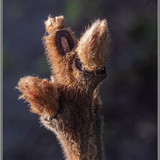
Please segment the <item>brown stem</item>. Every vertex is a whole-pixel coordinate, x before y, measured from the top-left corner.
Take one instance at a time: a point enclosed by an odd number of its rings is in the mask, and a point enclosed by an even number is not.
[[[84,102],[88,105],[83,105],[84,103],[80,104],[82,105],[77,104],[73,104],[73,103],[69,105],[65,104],[65,107],[64,112],[55,119],[48,121],[41,117],[41,121],[45,126],[46,127],[55,133],[62,147],[66,160],[103,160],[103,155],[101,141],[101,125],[102,121],[101,117],[98,112],[94,113],[92,111],[91,107],[92,107],[91,103]]]

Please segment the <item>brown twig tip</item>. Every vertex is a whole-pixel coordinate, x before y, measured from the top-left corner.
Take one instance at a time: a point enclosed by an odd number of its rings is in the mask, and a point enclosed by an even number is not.
[[[63,27],[65,26],[64,17],[62,16],[58,16],[54,18],[53,19],[50,15],[47,20],[45,22],[45,26],[48,33],[51,33],[59,29],[65,28]]]

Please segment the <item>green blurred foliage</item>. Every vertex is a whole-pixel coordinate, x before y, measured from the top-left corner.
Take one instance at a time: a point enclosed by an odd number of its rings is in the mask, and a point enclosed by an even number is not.
[[[76,0],[68,0],[66,4],[65,3],[64,14],[67,24],[74,27],[74,26],[79,24],[84,21],[81,20],[84,19],[89,19],[89,21],[92,20],[99,17],[99,18],[102,17],[104,18],[104,13],[102,8],[106,9],[108,9],[107,8],[104,3],[105,2],[96,0],[96,3],[94,0],[94,4],[91,0],[86,1]],[[105,8],[103,7],[105,6]]]
[[[9,70],[11,68],[12,64],[12,59],[11,55],[8,50],[8,49],[4,44],[3,49],[3,67],[4,71]]]
[[[132,23],[134,24],[130,26],[129,37],[130,35],[132,39],[136,41],[151,41],[157,38],[157,23],[158,22],[154,21],[153,22],[149,20],[142,18],[144,19],[137,19],[137,21]]]
[[[68,2],[66,4],[65,8],[64,13],[66,20],[66,22],[70,25],[75,25],[80,19],[82,14],[83,6],[83,2],[82,4],[80,0],[68,0]]]
[[[37,58],[34,64],[35,64],[35,68],[39,75],[40,74],[45,75],[49,75],[50,72],[48,63],[47,62],[45,56],[41,56]]]

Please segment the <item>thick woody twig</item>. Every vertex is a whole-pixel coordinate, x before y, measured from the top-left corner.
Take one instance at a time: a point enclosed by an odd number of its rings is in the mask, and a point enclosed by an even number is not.
[[[49,33],[43,38],[46,51],[46,55],[51,67],[52,75],[50,80],[28,76],[20,79],[17,88],[21,93],[20,98],[25,100],[30,104],[31,112],[38,114],[40,117],[41,123],[47,128],[55,133],[62,147],[64,155],[67,160],[103,160],[103,151],[101,141],[101,129],[102,119],[100,114],[99,97],[99,86],[106,76],[105,66],[108,59],[110,44],[110,40],[108,28],[106,20],[96,20],[86,31],[82,36],[79,41],[77,40],[72,32],[69,28],[64,28],[65,24],[63,16],[53,18],[48,16],[48,20],[45,23],[46,31]]]

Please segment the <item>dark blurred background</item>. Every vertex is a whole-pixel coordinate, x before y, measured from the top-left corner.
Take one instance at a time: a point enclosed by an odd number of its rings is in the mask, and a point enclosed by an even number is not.
[[[29,112],[29,107],[21,101],[18,100],[19,93],[15,88],[19,79],[24,76],[29,75],[38,75],[42,78],[49,78],[50,73],[49,68],[44,55],[44,48],[42,44],[42,37],[45,33],[44,22],[50,13],[53,16],[64,15],[67,26],[71,27],[77,36],[80,37],[81,33],[85,31],[85,27],[97,18],[107,18],[111,35],[112,42],[110,59],[107,65],[107,72],[108,76],[105,80],[101,88],[101,96],[103,103],[101,112],[104,117],[104,124],[103,141],[105,154],[108,160],[157,160],[157,1],[155,0],[98,0],[66,0],[62,1],[58,0],[41,0],[37,1],[29,0],[4,0],[4,16],[3,23],[4,27],[3,48],[3,79],[4,87],[3,94],[4,98],[3,115],[3,138],[4,142],[3,147],[4,160],[52,160],[62,160],[63,158],[60,147],[54,135],[39,124],[38,116]]]

